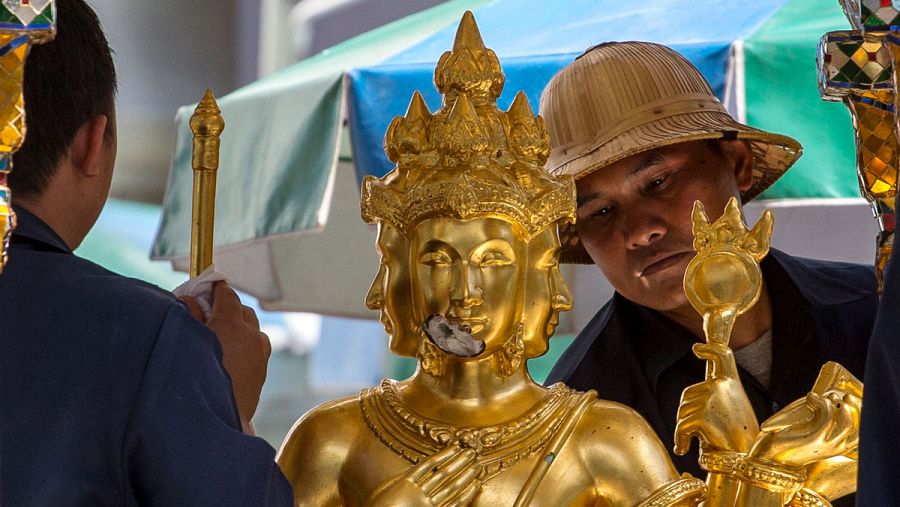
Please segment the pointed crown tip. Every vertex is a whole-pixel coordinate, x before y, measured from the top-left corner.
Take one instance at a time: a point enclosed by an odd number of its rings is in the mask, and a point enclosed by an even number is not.
[[[509,109],[509,113],[516,117],[533,116],[533,110],[527,97],[524,91],[519,91],[516,95]]]
[[[410,101],[407,111],[407,119],[412,118],[430,116],[431,113],[423,97],[419,91],[415,91]]]
[[[454,43],[453,50],[456,51],[466,48],[471,49],[485,49],[485,46],[472,11],[466,11],[463,16],[458,26]]]
[[[521,226],[529,238],[563,219],[573,223],[575,218],[574,179],[554,177],[544,173],[543,166],[549,154],[549,140],[542,119],[534,114],[525,93],[517,94],[508,112],[501,111],[496,103],[505,81],[497,54],[485,46],[471,12],[466,12],[459,24],[453,49],[442,54],[435,70],[435,86],[443,97],[441,107],[432,114],[419,91],[413,93],[405,117],[394,118],[385,137],[385,152],[396,167],[381,179],[368,181],[361,192],[362,216],[368,222],[386,220],[404,231],[410,231],[425,217],[444,216],[460,219],[484,215],[500,215]]]

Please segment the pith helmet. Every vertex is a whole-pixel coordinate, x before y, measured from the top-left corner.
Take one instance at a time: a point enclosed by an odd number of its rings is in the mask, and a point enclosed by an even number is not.
[[[738,139],[748,141],[754,154],[753,185],[741,195],[744,202],[751,200],[775,182],[801,155],[801,145],[793,138],[752,128],[733,119],[698,70],[682,56],[666,46],[643,42],[610,42],[593,47],[553,77],[541,97],[540,113],[545,119],[551,142],[551,155],[545,168],[554,175],[572,174],[577,180],[631,155],[672,144],[709,139]],[[590,262],[575,237],[564,237],[564,262]]]

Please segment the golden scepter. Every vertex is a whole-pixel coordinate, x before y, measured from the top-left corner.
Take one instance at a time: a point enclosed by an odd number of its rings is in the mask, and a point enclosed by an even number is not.
[[[220,136],[225,124],[213,93],[208,88],[190,120],[190,126],[194,135],[193,140],[192,165],[194,178],[193,183],[192,218],[190,264],[190,277],[195,278],[212,264],[214,230],[216,175],[219,165]]]

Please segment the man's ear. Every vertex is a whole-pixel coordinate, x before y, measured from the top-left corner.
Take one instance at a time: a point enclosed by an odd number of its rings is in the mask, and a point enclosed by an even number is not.
[[[92,177],[100,174],[105,170],[99,163],[99,156],[103,147],[109,118],[105,115],[99,115],[81,125],[74,138],[69,153],[71,162],[77,171],[86,177]]]
[[[752,149],[747,141],[738,140],[720,142],[726,157],[733,161],[736,181],[739,189],[742,193],[749,189],[753,183],[753,176],[754,158]]]

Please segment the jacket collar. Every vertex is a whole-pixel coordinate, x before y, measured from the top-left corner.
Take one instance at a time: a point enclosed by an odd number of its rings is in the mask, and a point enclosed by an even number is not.
[[[16,216],[16,221],[17,225],[13,233],[13,244],[22,242],[37,243],[47,246],[65,253],[72,253],[72,251],[55,231],[48,225],[35,215],[22,207],[13,205]]]

